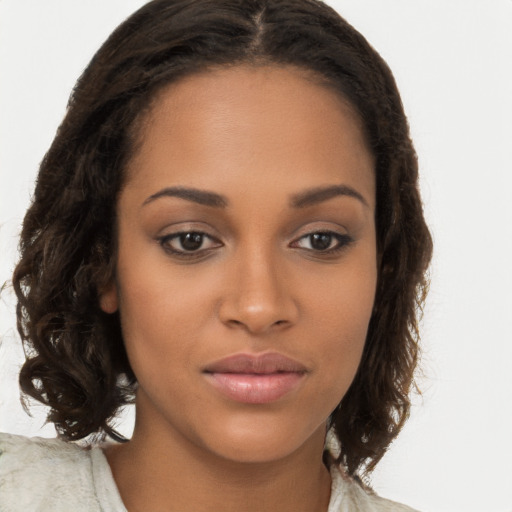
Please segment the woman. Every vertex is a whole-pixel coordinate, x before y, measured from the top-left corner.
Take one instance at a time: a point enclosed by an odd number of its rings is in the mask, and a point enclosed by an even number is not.
[[[24,392],[50,406],[50,419],[66,442],[103,434],[122,442],[113,425],[116,411],[135,397],[136,423],[131,441],[97,445],[87,452],[70,443],[3,436],[0,477],[3,499],[12,508],[59,510],[337,510],[411,510],[373,495],[360,479],[370,474],[406,421],[417,352],[416,313],[424,298],[432,242],[424,222],[417,184],[417,165],[399,95],[389,69],[364,38],[327,6],[314,0],[197,1],[155,0],[126,20],[99,50],[73,91],[66,117],[41,166],[33,202],[25,218],[21,241],[21,257],[13,279],[18,298],[19,329],[28,354],[19,379]]]

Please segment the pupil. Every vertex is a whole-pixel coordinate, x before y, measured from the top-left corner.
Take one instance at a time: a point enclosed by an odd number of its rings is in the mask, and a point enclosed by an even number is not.
[[[325,233],[316,233],[311,236],[311,245],[313,249],[320,250],[325,250],[329,248],[331,244],[332,240],[332,235]]]
[[[183,248],[188,251],[193,251],[198,249],[201,247],[203,240],[203,235],[199,233],[188,233],[180,235],[180,242]]]

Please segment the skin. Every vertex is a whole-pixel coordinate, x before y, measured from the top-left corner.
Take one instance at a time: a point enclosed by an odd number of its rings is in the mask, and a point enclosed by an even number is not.
[[[331,479],[322,459],[327,418],[347,391],[358,367],[373,306],[376,282],[375,199],[374,161],[364,140],[359,119],[347,103],[303,71],[293,68],[241,66],[195,74],[161,91],[141,128],[141,143],[127,170],[127,180],[118,200],[118,256],[116,281],[100,295],[101,308],[108,313],[119,309],[127,353],[139,384],[136,402],[136,423],[132,441],[106,451],[123,500],[129,510],[213,511],[315,511],[328,509]],[[307,369],[298,386],[279,400],[266,404],[248,404],[231,400],[212,387],[202,370],[211,362],[238,353],[260,354],[274,351],[298,361]],[[186,187],[222,195],[225,206],[209,206],[160,192],[168,187]],[[175,232],[204,232],[200,248],[185,255]],[[297,206],[298,199],[322,187],[346,187]],[[331,233],[330,253],[312,244],[311,233]]]

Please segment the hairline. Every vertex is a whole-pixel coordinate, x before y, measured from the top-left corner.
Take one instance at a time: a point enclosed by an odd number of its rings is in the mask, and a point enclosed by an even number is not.
[[[143,143],[146,131],[153,120],[153,116],[164,95],[185,82],[198,76],[219,73],[235,69],[258,69],[263,68],[287,70],[316,86],[332,92],[344,114],[349,115],[352,121],[356,123],[362,135],[365,146],[372,158],[375,170],[376,155],[370,144],[367,127],[362,115],[355,104],[351,101],[334,80],[330,79],[322,73],[306,65],[287,62],[280,62],[270,57],[262,56],[251,56],[233,61],[205,63],[197,65],[196,69],[191,69],[184,72],[177,77],[171,78],[155,85],[153,90],[149,89],[142,99],[142,104],[133,121],[127,129],[127,134],[130,142],[123,168],[119,194],[130,179],[130,164],[136,156]]]

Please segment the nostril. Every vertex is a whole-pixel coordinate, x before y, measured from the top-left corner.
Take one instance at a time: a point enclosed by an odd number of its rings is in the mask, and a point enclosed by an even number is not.
[[[269,293],[264,294],[259,290],[246,292],[248,291],[244,290],[243,295],[240,288],[236,288],[236,291],[224,297],[218,306],[217,314],[222,323],[231,328],[241,328],[255,334],[260,334],[273,329],[281,330],[294,325],[297,319],[298,312],[296,303],[289,296],[283,297],[279,297],[276,292],[272,295]]]
[[[258,332],[270,328],[283,327],[289,324],[290,322],[286,320],[278,320],[274,322],[259,325],[252,321],[248,321],[246,322],[234,319],[230,319],[227,323],[230,327],[235,328],[239,328],[241,327],[247,329],[252,332]]]

